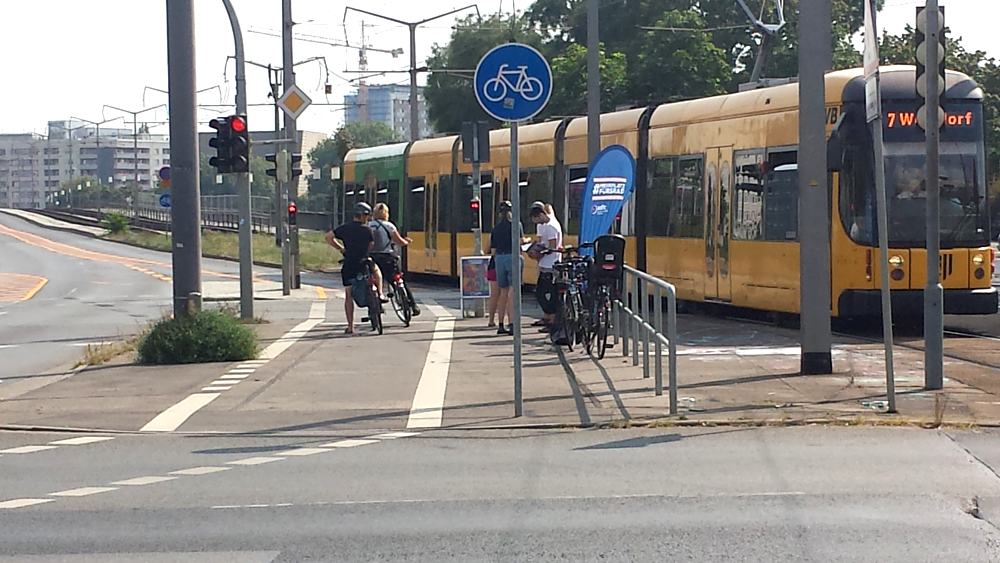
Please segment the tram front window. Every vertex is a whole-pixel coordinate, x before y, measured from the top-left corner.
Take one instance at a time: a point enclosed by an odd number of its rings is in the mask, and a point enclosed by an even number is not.
[[[965,246],[988,244],[981,164],[976,145],[972,143],[942,143],[939,165],[940,207],[940,239],[943,247]],[[926,216],[927,210],[925,148],[923,143],[886,144],[885,172],[887,205],[889,225],[888,236],[890,246],[901,247],[913,246],[921,247],[926,244]],[[844,208],[846,225],[852,239],[862,244],[877,245],[875,184],[873,171],[869,167],[856,163],[845,177],[847,204]]]

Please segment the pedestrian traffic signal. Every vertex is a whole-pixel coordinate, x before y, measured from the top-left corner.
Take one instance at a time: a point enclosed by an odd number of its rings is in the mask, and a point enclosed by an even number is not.
[[[471,219],[472,229],[477,230],[481,228],[481,213],[480,198],[472,198],[470,202]]]
[[[287,208],[288,212],[288,220],[287,224],[290,226],[297,226],[297,207],[295,203],[290,203]]]
[[[240,173],[249,173],[250,146],[248,122],[245,116],[239,115],[235,115],[228,118],[228,122],[231,133],[229,159],[229,163],[231,172]]]
[[[229,158],[230,152],[230,142],[233,134],[228,118],[221,118],[217,119],[213,119],[209,122],[209,126],[216,130],[216,134],[209,142],[209,146],[216,148],[216,156],[209,159],[209,164],[217,169],[218,173],[222,174],[232,172],[231,165]]]
[[[289,177],[294,178],[300,176],[302,172],[300,163],[302,159],[302,155],[293,153],[288,156],[290,156],[289,163],[290,170],[289,171]]]

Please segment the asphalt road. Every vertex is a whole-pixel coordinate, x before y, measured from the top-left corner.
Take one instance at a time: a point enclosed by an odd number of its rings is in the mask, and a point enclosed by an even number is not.
[[[1000,561],[1000,533],[990,520],[1000,494],[1000,480],[993,469],[1000,461],[997,433],[945,432],[910,429],[805,427],[777,429],[722,428],[649,430],[443,433],[354,441],[362,436],[118,436],[111,440],[25,453],[2,453],[10,448],[47,444],[67,436],[20,433],[0,434],[0,504],[34,498],[48,503],[0,510],[0,562],[169,561],[808,561]]]
[[[8,384],[47,373],[65,371],[81,358],[85,345],[118,340],[143,329],[150,322],[172,311],[171,256],[167,253],[144,249],[37,226],[20,218],[0,213],[0,277],[5,273],[38,276],[48,281],[35,295],[24,301],[0,301],[0,380]],[[233,281],[238,279],[239,269],[236,262],[202,259],[203,281]],[[271,303],[257,307],[278,316],[302,316],[301,307]],[[276,271],[258,267],[254,271],[258,277],[280,277]]]

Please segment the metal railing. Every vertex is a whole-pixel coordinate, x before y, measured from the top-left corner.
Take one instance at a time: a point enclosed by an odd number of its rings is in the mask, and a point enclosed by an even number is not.
[[[613,302],[614,336],[616,345],[621,337],[623,354],[626,358],[631,353],[633,367],[639,364],[639,340],[642,339],[643,378],[650,378],[650,342],[654,343],[655,396],[663,396],[663,376],[662,347],[666,345],[668,352],[668,380],[670,408],[670,415],[676,415],[678,398],[676,343],[677,339],[676,292],[674,285],[625,265],[623,277],[623,290],[621,296]],[[667,306],[667,324],[665,334],[663,330],[664,298]],[[652,312],[653,318],[652,324],[647,320]]]

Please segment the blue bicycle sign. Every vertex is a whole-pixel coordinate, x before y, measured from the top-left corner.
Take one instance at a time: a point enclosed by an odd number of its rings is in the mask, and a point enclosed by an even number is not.
[[[551,70],[546,60],[538,51],[527,45],[511,43],[498,46],[487,53],[480,61],[477,67],[475,77],[475,93],[480,104],[487,113],[498,120],[510,122],[528,119],[539,113],[545,106],[551,94],[552,79]]]

